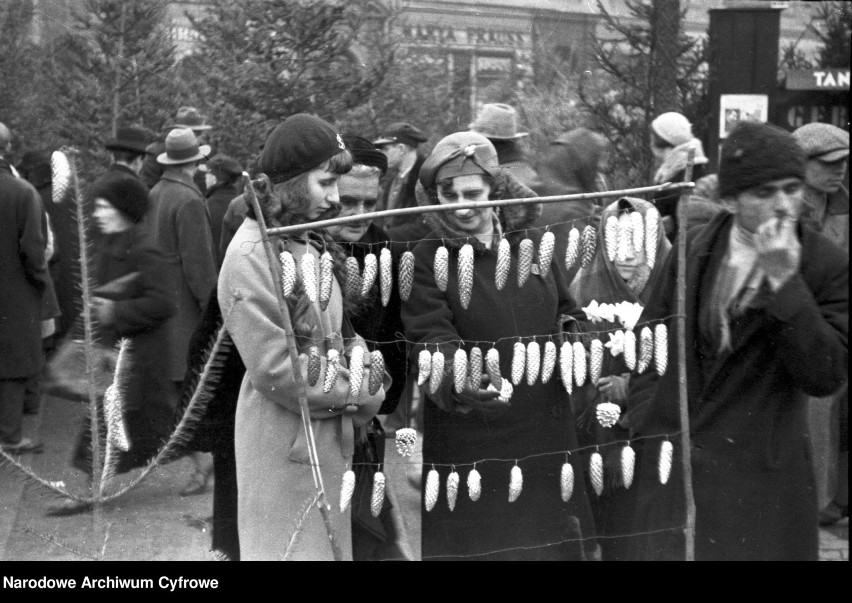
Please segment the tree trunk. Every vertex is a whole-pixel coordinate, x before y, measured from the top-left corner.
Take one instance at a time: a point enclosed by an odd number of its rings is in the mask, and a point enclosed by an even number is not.
[[[680,31],[680,0],[654,0],[654,6],[651,23],[652,49],[650,77],[653,117],[667,111],[682,111],[678,90],[677,75],[678,39]]]

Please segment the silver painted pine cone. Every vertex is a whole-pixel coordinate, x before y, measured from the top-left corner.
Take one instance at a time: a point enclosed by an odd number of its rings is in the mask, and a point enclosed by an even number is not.
[[[562,345],[560,351],[560,376],[567,393],[571,394],[573,390],[573,348],[571,342],[565,341]]]
[[[522,492],[523,482],[523,477],[521,469],[518,465],[514,465],[510,473],[510,480],[508,500],[511,503],[516,501]]]
[[[383,384],[385,365],[384,359],[382,353],[378,349],[370,352],[370,365],[369,372],[368,393],[372,396],[376,394]]]
[[[289,297],[293,292],[296,281],[296,274],[295,261],[291,252],[284,250],[279,255],[279,259],[281,264],[282,278],[282,293],[285,298]]]
[[[399,290],[401,301],[407,301],[410,295],[412,289],[414,269],[414,254],[410,251],[405,251],[400,258],[399,267]]]
[[[319,379],[321,372],[321,359],[319,350],[317,346],[311,346],[308,353],[307,372],[308,383],[311,387],[315,386]]]
[[[454,386],[456,393],[462,393],[466,390],[468,383],[468,361],[467,354],[463,348],[458,348],[454,354],[453,371]]]
[[[533,386],[538,379],[540,373],[541,361],[541,347],[536,341],[532,341],[527,345],[526,352],[526,378],[528,386]]]
[[[323,393],[329,393],[333,388],[338,376],[339,368],[339,352],[335,349],[329,349],[327,353],[326,373],[325,374],[323,389]]]
[[[507,239],[501,239],[498,249],[495,277],[496,290],[502,290],[506,285],[511,264],[511,246]]]
[[[526,348],[522,342],[515,342],[513,349],[513,355],[511,369],[511,378],[513,385],[518,385],[521,381],[524,375],[526,358]]]
[[[635,452],[628,443],[622,448],[620,458],[621,469],[622,475],[622,479],[625,489],[629,489],[633,482],[635,465]]]
[[[392,280],[392,257],[389,248],[383,248],[380,253],[379,261],[380,267],[380,287],[381,301],[383,306],[387,306],[390,299],[393,284]]]
[[[445,360],[444,354],[439,350],[432,354],[431,363],[431,370],[429,380],[429,392],[434,395],[439,389],[443,381],[444,374]]]
[[[534,255],[534,244],[529,238],[525,238],[520,243],[518,253],[518,263],[517,282],[519,287],[522,287],[526,282],[530,274]]]
[[[619,405],[609,402],[598,403],[596,407],[596,418],[603,428],[610,428],[616,424],[621,414],[621,410]]]
[[[468,371],[469,387],[473,392],[481,388],[483,369],[483,364],[484,362],[481,348],[475,345],[470,351],[468,356],[469,360],[469,367]]]
[[[549,382],[553,374],[557,358],[557,349],[555,343],[552,341],[546,341],[544,349],[541,371],[541,381],[545,384]]]
[[[665,485],[669,479],[672,467],[673,459],[673,446],[669,440],[665,440],[661,443],[659,457],[659,464],[658,471],[660,483]]]
[[[644,240],[646,260],[646,264],[649,268],[653,269],[655,263],[658,240],[658,232],[659,212],[655,207],[649,207],[644,216],[645,228],[645,240]]]
[[[359,265],[357,259],[352,256],[346,257],[346,296],[350,299],[358,299],[361,293],[361,274]]]
[[[610,262],[614,262],[616,258],[616,254],[618,245],[618,230],[619,220],[616,215],[609,215],[606,220],[604,232],[604,240],[607,256]]]
[[[663,323],[659,323],[655,325],[654,334],[654,358],[656,371],[660,375],[665,374],[667,367],[667,353],[668,349],[667,336],[667,326]]]
[[[447,248],[443,245],[437,249],[434,260],[434,273],[436,285],[439,290],[443,292],[447,291],[448,277],[448,265],[449,253]]]
[[[586,352],[584,347],[580,341],[576,341],[572,344],[573,354],[573,364],[574,380],[577,386],[581,387],[585,384],[587,375],[587,365]]]
[[[428,381],[431,373],[432,359],[432,355],[426,348],[420,351],[418,358],[418,368],[419,368],[417,384],[421,386]]]
[[[404,457],[410,457],[415,452],[417,440],[417,432],[412,428],[405,428],[397,429],[395,435],[395,441],[398,453]]]
[[[568,502],[573,494],[574,484],[574,473],[573,466],[568,462],[564,462],[561,468],[560,481],[560,489],[561,497],[563,502]]]
[[[361,282],[361,288],[360,293],[362,297],[368,296],[376,280],[378,272],[378,261],[376,255],[373,253],[367,253],[364,258],[364,269]]]
[[[325,250],[320,257],[320,268],[319,299],[321,310],[325,311],[331,298],[333,280],[334,278],[333,270],[334,266],[334,260],[329,252]]]
[[[604,479],[603,460],[599,452],[593,452],[590,457],[589,466],[589,474],[591,483],[596,494],[599,496],[603,493]]]
[[[649,366],[653,359],[653,336],[649,327],[645,326],[641,330],[639,338],[639,353],[637,361],[637,373],[643,373]]]
[[[580,231],[574,226],[569,233],[564,262],[565,264],[566,270],[570,271],[579,258],[580,252]]]
[[[343,474],[342,480],[339,505],[340,511],[342,514],[347,509],[351,501],[354,490],[356,478],[355,473],[350,469]]]
[[[459,250],[458,263],[458,282],[461,307],[466,310],[469,306],[472,292],[474,267],[474,253],[472,245],[466,244]]]
[[[434,509],[439,496],[440,480],[438,472],[434,469],[428,471],[424,493],[424,499],[426,511],[429,512]]]
[[[599,379],[600,379],[603,361],[604,351],[602,342],[598,339],[593,339],[590,344],[590,380],[593,385],[597,385]]]
[[[474,467],[469,473],[467,479],[468,494],[471,501],[477,502],[481,495],[481,475]]]
[[[555,247],[555,237],[554,233],[550,231],[546,231],[542,236],[539,246],[538,260],[540,273],[543,278],[549,273]]]
[[[364,347],[357,345],[352,348],[349,363],[349,373],[350,396],[356,399],[360,395],[360,391],[363,379],[364,365]]]
[[[385,495],[385,483],[386,479],[382,471],[377,471],[374,476],[373,487],[371,498],[371,513],[374,517],[378,517],[381,512],[383,506]]]
[[[624,331],[623,350],[623,355],[625,364],[630,371],[634,370],[636,367],[636,355],[637,349],[635,333],[632,330],[628,329]]]
[[[492,386],[496,388],[502,387],[502,376],[500,370],[500,364],[499,353],[496,348],[491,347],[486,354],[485,363],[487,372]]]
[[[311,303],[316,303],[318,300],[318,295],[317,272],[316,259],[310,251],[306,251],[301,257],[300,264],[303,284],[307,296]]]
[[[594,257],[596,250],[596,233],[594,227],[588,224],[583,230],[582,234],[581,249],[581,266],[584,270],[589,267]]]
[[[448,476],[446,484],[447,503],[450,511],[454,510],[457,500],[459,484],[459,475],[456,471],[452,471]]]

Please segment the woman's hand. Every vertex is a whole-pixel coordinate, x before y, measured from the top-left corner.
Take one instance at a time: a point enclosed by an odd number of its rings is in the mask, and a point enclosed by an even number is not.
[[[93,301],[91,309],[95,319],[99,324],[105,326],[113,324],[115,316],[115,304],[113,301],[98,297],[93,297],[92,300]]]
[[[619,375],[608,375],[600,378],[597,383],[597,389],[603,396],[605,400],[623,407],[627,398],[628,379]]]
[[[461,412],[466,413],[472,410],[478,410],[487,415],[493,416],[497,416],[501,415],[510,408],[510,403],[508,399],[501,397],[501,392],[493,388],[488,389],[490,380],[487,374],[482,374],[480,380],[480,389],[466,389],[464,392],[455,394],[456,405],[456,409]]]

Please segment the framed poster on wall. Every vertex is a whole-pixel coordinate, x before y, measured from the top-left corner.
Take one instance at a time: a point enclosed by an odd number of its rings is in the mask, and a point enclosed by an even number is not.
[[[739,121],[746,120],[768,122],[768,95],[736,94],[724,95],[720,95],[720,107],[719,122],[720,126],[719,137],[723,141]]]

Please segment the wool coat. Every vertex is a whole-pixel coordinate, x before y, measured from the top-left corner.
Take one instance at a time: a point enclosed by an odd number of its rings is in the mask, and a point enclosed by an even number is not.
[[[440,476],[440,498],[432,511],[421,510],[423,560],[534,560],[579,559],[596,554],[595,533],[578,454],[567,455],[578,448],[574,418],[568,394],[556,375],[545,385],[539,379],[531,386],[524,381],[515,386],[508,410],[496,415],[475,409],[463,413],[453,389],[453,358],[459,346],[468,352],[477,345],[485,355],[493,345],[500,353],[500,371],[509,379],[514,342],[560,340],[560,315],[580,316],[560,276],[561,261],[554,258],[545,277],[537,263],[524,286],[518,286],[516,271],[520,241],[528,234],[537,248],[541,232],[528,228],[541,209],[536,204],[500,208],[500,228],[511,245],[511,269],[504,289],[497,291],[494,279],[499,235],[490,250],[480,241],[458,232],[442,214],[432,213],[425,215],[434,230],[414,248],[415,266],[412,295],[403,304],[403,320],[411,349],[410,360],[416,363],[421,350],[441,351],[446,359],[442,385],[434,394],[424,387],[423,484],[433,467]],[[474,248],[474,272],[470,306],[464,310],[459,297],[458,251],[468,241]],[[490,195],[492,199],[535,196],[531,191],[502,170]],[[434,257],[442,242],[449,250],[448,287],[442,292],[435,282]],[[572,498],[566,503],[560,497],[560,469],[564,461],[570,462],[577,479]],[[508,503],[509,476],[516,461],[523,473],[523,490],[516,502]],[[474,466],[482,477],[482,495],[475,503],[468,496],[464,482]],[[454,511],[448,508],[445,485],[452,470],[459,472],[461,484]],[[421,197],[421,203],[438,203],[434,191]]]
[[[305,431],[302,424],[298,395],[294,386],[294,368],[269,266],[257,222],[248,217],[238,230],[227,251],[219,278],[218,299],[226,327],[247,369],[238,399],[235,423],[235,450],[237,467],[239,540],[241,560],[275,560],[284,557],[296,525],[315,494]],[[327,363],[322,353],[321,377],[314,386],[304,379],[313,432],[336,541],[347,559],[351,559],[351,509],[339,512],[341,477],[352,459],[355,429],[374,417],[384,399],[387,382],[372,396],[367,392],[369,372],[366,368],[357,398],[359,407],[353,415],[342,410],[351,401],[348,360],[354,345],[366,346],[359,336],[344,338],[343,304],[340,286],[334,278],[331,299],[326,310],[321,312],[318,302],[311,304],[305,319],[314,329],[313,341],[300,338],[298,368],[305,377],[310,344],[318,345],[323,352],[332,346],[341,353],[341,369],[327,394],[323,392]],[[287,559],[299,560],[330,560],[333,556],[322,517],[315,508],[307,513]],[[311,244],[293,240],[286,242],[299,267],[305,252],[318,258],[321,251]]]
[[[164,254],[169,265],[169,282],[175,310],[166,328],[169,336],[168,353],[170,357],[170,375],[173,381],[182,381],[186,370],[188,343],[200,320],[208,298],[216,283],[217,273],[212,237],[207,212],[202,195],[190,177],[174,168],[167,168],[149,196],[151,206],[143,220],[153,234],[156,247]]]
[[[691,450],[691,464],[696,516],[695,558],[699,560],[816,560],[818,556],[817,507],[807,430],[806,395],[825,396],[837,390],[845,379],[848,356],[848,256],[820,234],[805,226],[798,229],[802,257],[799,272],[773,294],[764,288],[743,315],[730,321],[732,350],[718,353],[718,342],[707,340],[701,319],[729,243],[734,217],[723,211],[704,227],[689,231],[687,240],[685,343]],[[646,438],[634,531],[632,557],[644,559],[683,559],[684,496],[680,438],[677,354],[678,328],[669,328],[668,345],[669,368],[661,378],[652,370],[631,378],[630,404],[647,404],[645,413],[634,414],[633,435]],[[676,254],[671,252],[662,276],[636,328],[675,315]],[[662,486],[657,476],[658,450],[666,438],[674,445],[674,462],[668,483]]]
[[[221,266],[221,262],[225,252],[219,250],[219,245],[221,240],[223,227],[223,219],[230,203],[238,194],[235,184],[224,182],[219,182],[206,191],[205,197],[211,228],[212,241],[217,252],[217,269]]]
[[[43,296],[47,290],[50,279],[45,258],[46,237],[43,211],[37,191],[30,183],[13,175],[7,161],[0,157],[0,283],[0,359],[0,379],[24,378],[39,373],[44,365],[41,336],[41,309]]]

